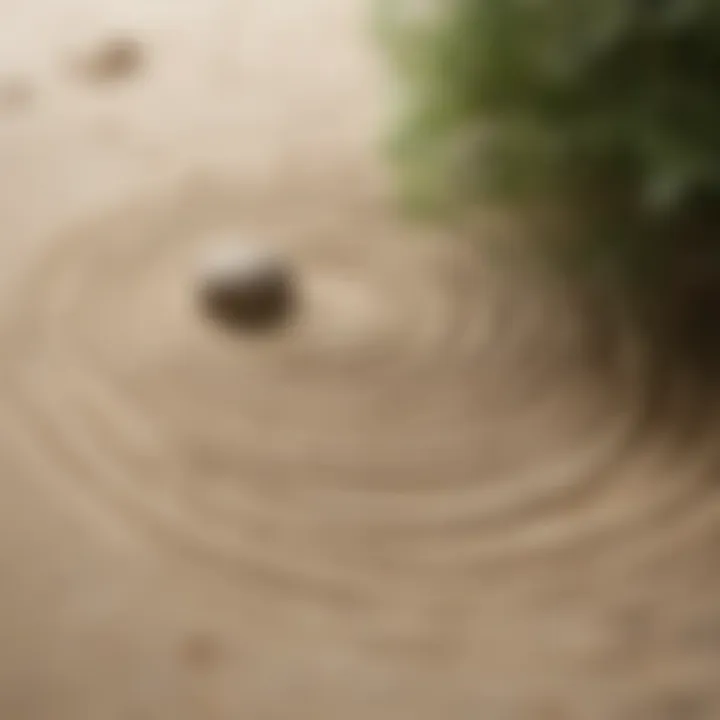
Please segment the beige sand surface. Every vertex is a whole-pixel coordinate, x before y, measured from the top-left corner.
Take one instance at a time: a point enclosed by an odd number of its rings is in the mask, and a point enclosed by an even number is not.
[[[374,148],[382,108],[375,57],[363,38],[365,8],[361,0],[0,0],[0,718],[10,720],[507,720],[684,720],[720,718],[720,598],[716,441],[697,416],[697,403],[590,331],[563,294],[493,274],[475,250],[454,239],[408,229],[391,211]],[[214,231],[228,229],[278,245],[298,264],[306,299],[293,330],[265,341],[232,339],[203,324],[192,303],[193,264]],[[608,350],[620,367],[613,385],[600,385],[588,369],[600,350]],[[141,50],[107,52],[106,43],[133,37]]]

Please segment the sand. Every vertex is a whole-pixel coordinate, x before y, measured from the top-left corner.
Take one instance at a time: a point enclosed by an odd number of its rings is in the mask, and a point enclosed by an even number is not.
[[[720,717],[720,582],[717,575],[717,444],[701,401],[626,342],[587,323],[570,292],[519,270],[507,276],[488,261],[484,247],[444,228],[414,228],[396,213],[376,148],[385,113],[381,67],[365,35],[367,6],[359,0],[127,2],[0,1],[0,717],[15,720],[509,719],[687,720]],[[291,258],[302,280],[303,304],[291,328],[265,337],[230,336],[203,320],[192,292],[197,258],[225,231],[268,242]]]

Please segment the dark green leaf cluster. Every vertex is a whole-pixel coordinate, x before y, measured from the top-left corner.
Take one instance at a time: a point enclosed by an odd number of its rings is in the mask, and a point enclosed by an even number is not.
[[[379,0],[378,28],[396,67],[403,92],[402,113],[392,149],[412,196],[424,202],[441,199],[522,201],[544,199],[583,209],[588,231],[586,247],[622,254],[628,265],[665,261],[690,240],[720,246],[720,61],[720,0],[445,0],[431,21],[421,22],[401,13],[401,0]]]

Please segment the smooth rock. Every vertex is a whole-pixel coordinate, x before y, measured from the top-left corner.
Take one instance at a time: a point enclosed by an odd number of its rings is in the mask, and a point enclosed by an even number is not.
[[[291,271],[287,261],[271,249],[259,245],[239,242],[225,242],[213,249],[202,261],[199,284],[200,298],[206,314],[213,319],[238,329],[263,329],[276,326],[286,320],[292,308],[294,299],[294,285]]]

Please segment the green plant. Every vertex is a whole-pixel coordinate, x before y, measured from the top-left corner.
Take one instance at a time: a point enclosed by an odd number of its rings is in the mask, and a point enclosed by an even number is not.
[[[390,149],[410,198],[422,206],[496,201],[519,208],[535,205],[566,208],[573,217],[573,233],[565,244],[585,266],[602,267],[623,275],[626,284],[657,294],[685,262],[713,263],[720,272],[720,2],[716,0],[446,0],[429,22],[410,19],[399,0],[379,0],[378,29],[396,70],[402,95],[401,114]]]

